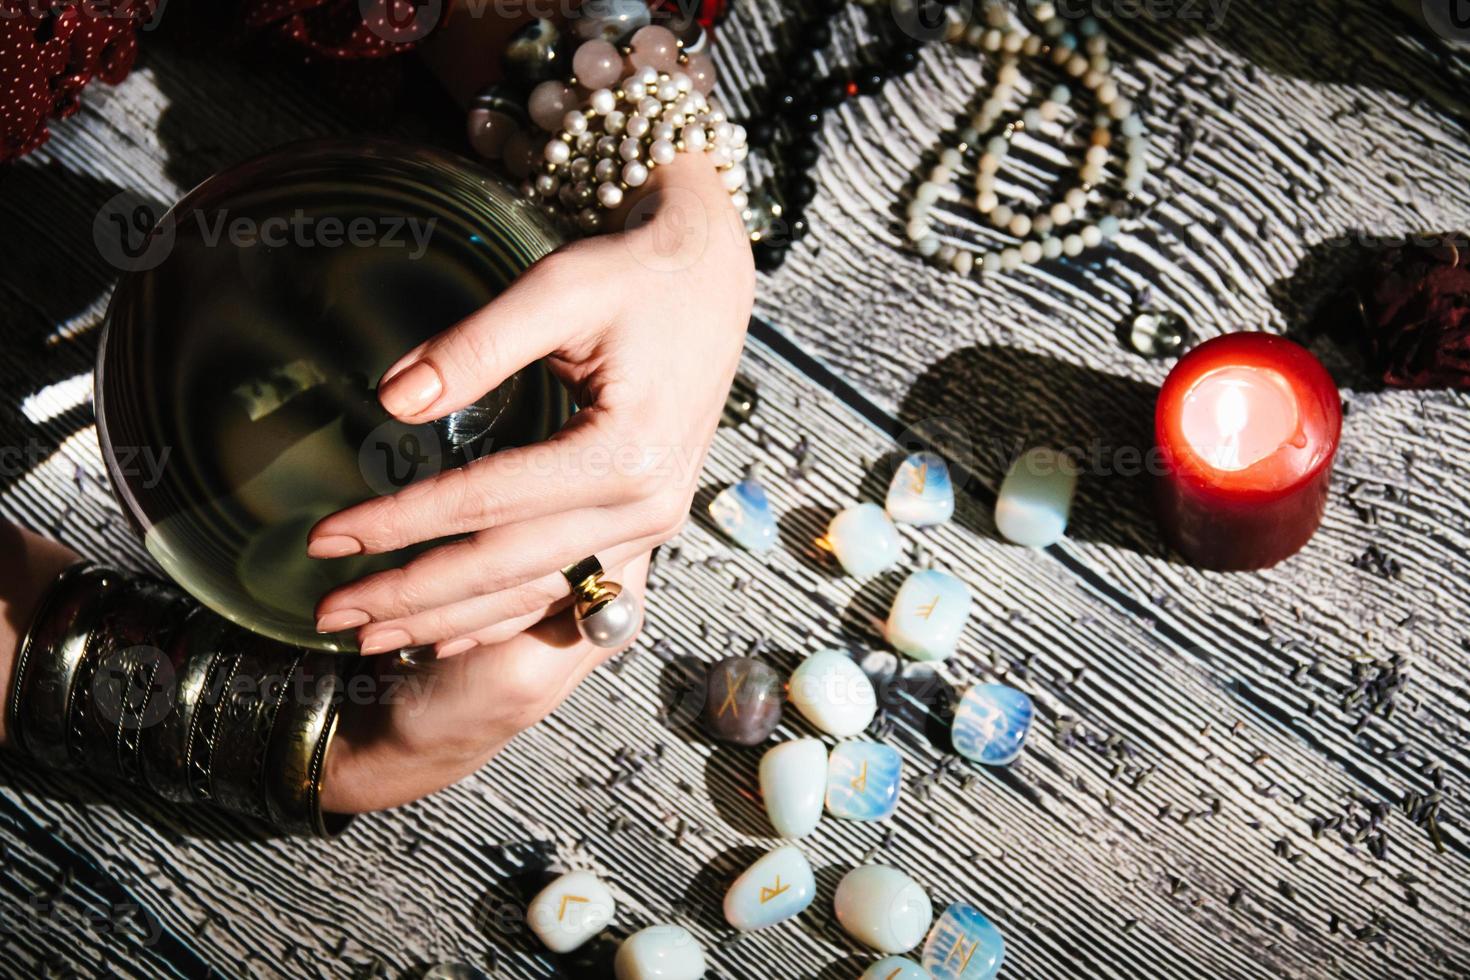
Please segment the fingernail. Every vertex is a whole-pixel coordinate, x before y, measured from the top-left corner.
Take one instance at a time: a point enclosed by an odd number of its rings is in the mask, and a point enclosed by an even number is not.
[[[400,629],[387,629],[371,633],[362,639],[360,646],[360,652],[365,655],[378,654],[401,649],[411,644],[411,638],[408,633]]]
[[[326,535],[308,541],[307,553],[309,557],[327,559],[345,557],[362,553],[364,549],[362,543],[352,537],[344,535]]]
[[[317,631],[321,633],[336,632],[361,626],[369,622],[371,618],[367,613],[356,609],[343,609],[322,615],[317,621],[316,626]]]
[[[472,638],[465,637],[444,643],[438,647],[437,653],[440,658],[446,658],[456,656],[467,652],[479,644]]]
[[[379,393],[380,402],[389,413],[400,418],[414,416],[429,408],[443,393],[444,386],[438,372],[430,362],[422,361],[394,376],[381,386]]]

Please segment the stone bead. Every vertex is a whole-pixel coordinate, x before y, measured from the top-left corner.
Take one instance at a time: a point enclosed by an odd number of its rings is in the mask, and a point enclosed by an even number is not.
[[[891,746],[877,742],[848,741],[837,744],[828,760],[826,795],[826,809],[835,817],[859,821],[879,821],[891,816],[897,807],[901,788],[902,758],[899,752]]]
[[[746,657],[730,657],[713,666],[708,675],[706,699],[702,717],[705,729],[714,737],[739,745],[755,745],[765,741],[781,721],[785,685],[780,674],[764,662]]]
[[[630,40],[631,53],[629,57],[631,64],[638,68],[650,66],[661,72],[672,72],[678,65],[677,56],[679,51],[675,35],[665,27],[653,25],[639,29]]]
[[[579,10],[575,25],[576,34],[584,40],[599,39],[615,44],[651,22],[651,15],[644,0],[586,0]]]
[[[943,523],[952,517],[955,505],[954,489],[948,467],[942,457],[930,452],[921,452],[910,455],[902,462],[895,472],[888,489],[885,506],[888,514],[893,520],[919,526],[929,526]]]
[[[573,72],[579,84],[586,89],[599,89],[612,86],[621,79],[623,65],[621,53],[610,43],[599,39],[584,42],[577,48],[572,61]]]
[[[684,71],[690,78],[696,91],[708,96],[712,92],[716,82],[716,70],[713,61],[707,53],[697,53],[688,55],[688,60],[684,67]]]
[[[768,750],[762,758],[759,769],[759,779],[763,800],[769,818],[779,837],[794,839],[809,835],[817,826],[821,817],[828,761],[826,749],[820,739],[806,738],[780,744]]]
[[[609,890],[595,875],[585,871],[573,871],[558,878],[539,893],[528,905],[526,916],[529,927],[549,950],[556,953],[565,953],[578,948],[608,925],[615,913],[615,902]]]
[[[1024,692],[1002,684],[987,683],[973,685],[961,699],[956,708],[951,732],[954,749],[967,758],[985,765],[1007,765],[1018,757],[1029,733],[1034,715],[1034,704]]]
[[[763,487],[754,477],[747,478],[721,491],[710,503],[709,512],[716,525],[740,546],[755,552],[768,552],[775,546],[778,536],[777,524]],[[629,171],[625,168],[625,181],[634,187],[646,180],[646,171],[640,163],[640,173],[632,175],[643,177],[636,184],[628,179]]]
[[[467,115],[467,135],[471,146],[478,155],[490,160],[500,160],[507,141],[512,134],[518,131],[519,127],[515,119],[505,113],[486,108],[474,108]]]
[[[1001,933],[991,921],[976,909],[966,904],[956,903],[945,910],[936,923],[925,944],[922,957],[923,966],[934,980],[991,980],[1000,970],[1004,957],[1004,941]]]
[[[811,905],[816,892],[814,876],[809,862],[799,849],[793,846],[784,846],[772,851],[755,862],[735,881],[725,896],[723,909],[727,922],[737,930],[748,931],[769,927],[799,914]]]
[[[1049,449],[1037,448],[1028,451],[1016,460],[1002,482],[997,499],[995,515],[997,529],[1007,540],[1030,547],[1045,547],[1058,541],[1063,535],[1067,525],[1078,478],[1078,467],[1068,456]]]
[[[1165,311],[1143,310],[1135,314],[1128,331],[1128,344],[1137,353],[1150,358],[1177,356],[1189,342],[1191,333],[1186,321],[1175,313]]]
[[[616,980],[699,980],[706,973],[706,963],[702,948],[694,936],[681,926],[670,924],[661,924],[648,927],[635,933],[622,943],[615,958],[614,967]]]
[[[931,980],[929,973],[909,960],[895,956],[890,956],[874,963],[866,969],[858,980]]]
[[[869,865],[852,870],[838,884],[834,900],[835,913],[844,930],[856,940],[885,953],[904,953],[916,947],[929,930],[933,917],[932,905],[925,891],[909,876],[893,868],[881,865]]]
[[[565,75],[570,55],[568,40],[554,22],[544,18],[531,21],[516,30],[510,37],[504,51],[503,65],[506,79],[523,93],[542,82],[559,78]]]
[[[891,520],[877,504],[863,503],[846,509],[837,514],[830,523],[825,539],[846,573],[855,577],[868,577],[892,567],[902,555],[902,542]]]
[[[953,654],[969,614],[972,600],[968,587],[953,575],[936,569],[923,569],[910,574],[896,596],[885,627],[885,637],[892,646],[916,660],[927,661],[945,660]]]
[[[539,128],[553,133],[559,128],[566,113],[577,107],[576,93],[571,87],[560,81],[547,81],[539,84],[532,92],[528,103],[528,107],[531,118]]]
[[[788,696],[791,703],[817,728],[839,738],[851,737],[865,730],[875,715],[877,706],[876,692],[867,676],[853,660],[842,652],[829,650],[810,655],[791,675]]]

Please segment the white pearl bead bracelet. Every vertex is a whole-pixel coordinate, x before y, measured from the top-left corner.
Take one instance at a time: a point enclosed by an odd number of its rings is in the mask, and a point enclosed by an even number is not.
[[[527,181],[526,193],[555,213],[571,216],[580,230],[590,233],[602,230],[602,212],[620,207],[628,191],[646,184],[655,168],[672,163],[679,152],[703,152],[716,165],[736,210],[746,208],[746,174],[743,162],[749,153],[744,127],[732,123],[716,102],[696,89],[690,76],[683,71],[664,72],[645,66],[623,80],[617,87],[593,90],[583,108],[567,111],[559,131],[544,145],[542,172]]]

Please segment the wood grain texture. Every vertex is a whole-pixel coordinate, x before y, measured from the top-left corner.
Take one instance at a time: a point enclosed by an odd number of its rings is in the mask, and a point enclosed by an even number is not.
[[[836,112],[824,133],[813,234],[759,291],[763,314],[905,428],[937,434],[974,475],[952,525],[904,534],[913,563],[930,560],[967,580],[978,598],[959,656],[937,674],[906,666],[875,732],[904,749],[905,797],[891,826],[826,822],[805,847],[818,871],[819,901],[797,923],[738,939],[718,921],[728,877],[770,845],[754,781],[759,752],[712,748],[696,730],[682,680],[693,663],[752,648],[781,668],[829,644],[867,649],[876,676],[901,669],[876,636],[899,576],[862,584],[834,575],[809,546],[838,506],[880,496],[896,444],[812,371],[752,342],[744,369],[762,386],[758,423],[719,435],[688,530],[657,562],[646,638],[472,780],[402,811],[363,819],[334,846],[272,840],[216,814],[171,811],[127,790],[0,762],[1,972],[30,977],[44,963],[86,974],[278,976],[403,975],[439,959],[481,963],[496,977],[592,976],[587,966],[541,954],[519,919],[525,881],[543,862],[598,870],[619,898],[618,933],[670,918],[697,932],[719,977],[855,977],[869,959],[831,921],[831,892],[844,870],[869,859],[908,868],[937,901],[973,901],[1006,932],[1008,977],[1455,977],[1470,974],[1470,840],[1463,825],[1470,687],[1467,653],[1470,433],[1465,395],[1376,392],[1331,350],[1350,410],[1326,525],[1302,556],[1261,575],[1208,575],[1180,565],[1158,547],[1138,478],[1109,474],[1143,438],[1152,391],[1167,369],[1122,352],[1112,332],[1139,297],[1185,314],[1203,337],[1247,326],[1294,329],[1348,251],[1325,242],[1355,227],[1377,232],[1465,227],[1470,208],[1464,65],[1381,3],[1232,5],[1217,32],[1179,21],[1110,20],[1125,90],[1148,91],[1147,123],[1157,137],[1149,212],[1111,250],[981,283],[929,269],[899,244],[903,194],[985,75],[975,58],[933,48],[915,75]],[[164,203],[216,168],[289,139],[353,129],[287,77],[162,52],[117,91],[99,91],[40,155],[0,177],[3,442],[37,449],[0,479],[0,514],[57,534],[90,556],[147,564],[107,493],[87,403],[95,330],[113,275],[90,240],[97,208],[123,187]],[[1008,457],[1030,443],[1096,448],[1067,542],[1041,553],[998,543],[987,507]],[[1038,732],[1017,766],[1000,772],[955,763],[943,739],[944,703],[972,679],[998,677],[1029,690],[1039,706]],[[765,561],[727,547],[703,520],[703,504],[753,458],[767,461],[785,546]],[[718,49],[726,78],[755,78],[785,16],[768,0],[740,3]],[[1396,655],[1405,681],[1391,718],[1352,703],[1354,658],[1372,675]],[[1393,804],[1442,783],[1444,855]],[[1384,803],[1385,855],[1348,839]],[[1349,564],[1372,544],[1401,562],[1393,579]],[[1021,176],[1042,187],[1061,164],[1027,159]],[[791,713],[777,737],[812,733]],[[1313,821],[1336,817],[1344,827],[1313,835]]]

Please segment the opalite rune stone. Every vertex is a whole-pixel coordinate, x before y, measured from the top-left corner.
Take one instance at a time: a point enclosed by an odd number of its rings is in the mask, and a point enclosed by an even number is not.
[[[890,956],[872,964],[861,976],[858,980],[931,980],[930,974],[917,965],[902,957]]]
[[[1030,547],[1044,547],[1059,541],[1065,532],[1078,479],[1078,467],[1068,456],[1050,449],[1038,448],[1028,451],[1015,461],[1002,483],[997,500],[995,516],[998,531],[1011,542]]]
[[[776,545],[778,534],[777,525],[764,489],[754,476],[747,478],[721,491],[710,503],[709,512],[716,525],[733,540],[746,549],[757,552],[768,552]]]
[[[759,770],[759,780],[764,803],[771,823],[781,838],[794,839],[811,833],[819,823],[822,811],[828,759],[826,749],[820,740],[808,738],[783,743],[770,748],[762,758]]]
[[[932,905],[925,891],[909,876],[893,868],[880,865],[869,865],[852,870],[838,884],[834,900],[835,913],[843,928],[856,940],[885,953],[902,953],[912,949],[923,939],[933,919]]]
[[[852,659],[840,651],[824,651],[809,656],[790,676],[788,699],[817,728],[839,738],[855,735],[866,729],[876,713],[877,703],[876,693],[869,678]]]
[[[952,740],[956,751],[974,761],[988,765],[1006,765],[1019,756],[1030,729],[1034,713],[1032,701],[1024,692],[1002,684],[976,684],[968,690],[956,708],[952,729]]]
[[[557,953],[564,953],[575,949],[600,932],[611,920],[615,911],[615,902],[609,890],[595,875],[585,871],[574,871],[563,875],[546,887],[532,900],[527,909],[527,922],[531,929],[548,949]]]
[[[952,517],[955,505],[954,490],[947,463],[935,453],[921,452],[909,456],[898,467],[889,486],[886,501],[886,511],[893,520],[914,525],[925,526],[943,523]]]
[[[756,745],[766,740],[780,722],[784,697],[783,679],[775,669],[760,661],[745,657],[730,657],[711,667],[708,677],[706,699],[702,717],[706,730],[716,738],[739,745]]]
[[[661,924],[648,927],[630,936],[619,948],[614,965],[616,980],[698,980],[705,975],[706,965],[702,948],[694,936],[681,926],[670,924]]]
[[[924,967],[935,980],[989,980],[997,975],[1004,959],[1004,942],[1001,933],[990,920],[973,907],[963,903],[952,905],[941,915],[925,943],[922,959]]]
[[[968,587],[953,575],[933,568],[913,572],[905,581],[895,598],[885,629],[886,638],[895,648],[917,660],[926,661],[944,660],[953,654],[970,611],[971,597]]]
[[[730,925],[742,932],[768,927],[797,915],[811,905],[815,895],[815,880],[809,863],[800,850],[793,846],[785,846],[770,852],[751,865],[732,885],[724,899],[724,914]]]
[[[847,741],[838,744],[831,752],[828,763],[826,791],[826,808],[832,815],[840,818],[863,821],[878,821],[890,816],[897,807],[901,785],[902,755],[891,746],[877,742]]]
[[[837,514],[830,523],[825,539],[846,573],[855,577],[868,577],[892,567],[902,555],[902,542],[894,525],[882,508],[872,503],[864,503],[846,509]]]

